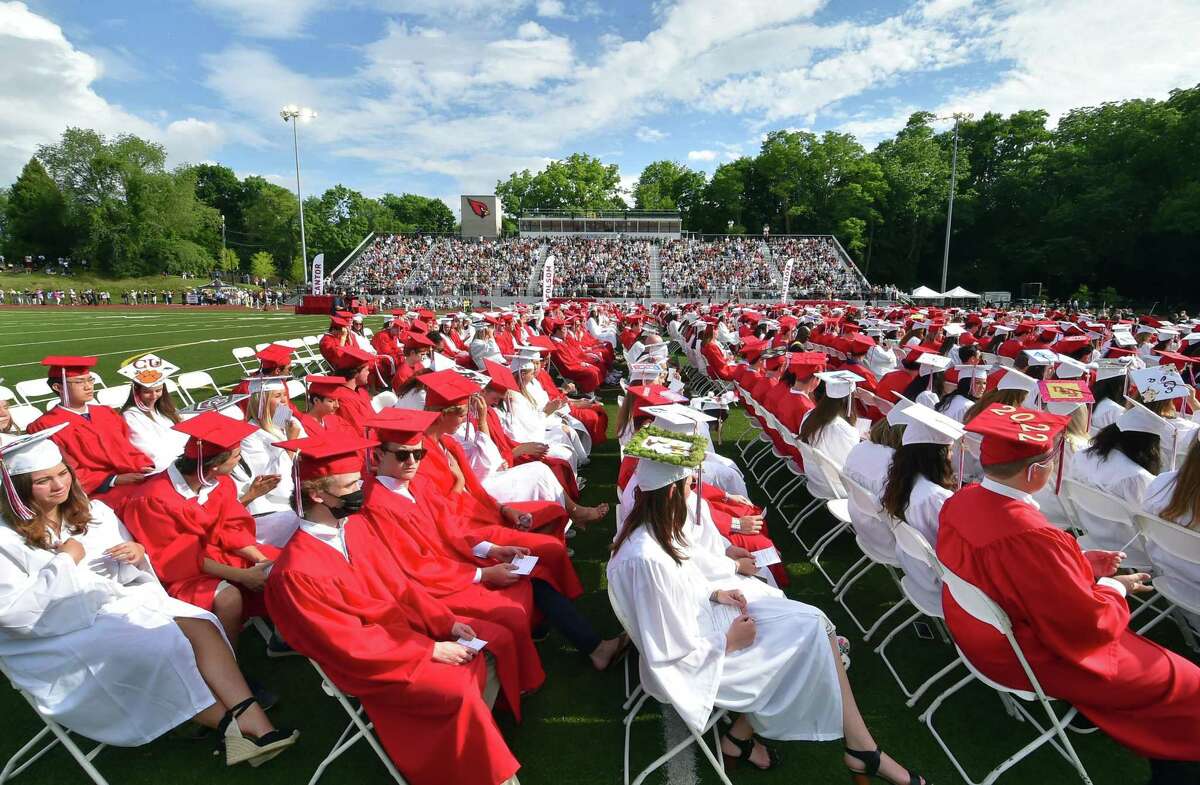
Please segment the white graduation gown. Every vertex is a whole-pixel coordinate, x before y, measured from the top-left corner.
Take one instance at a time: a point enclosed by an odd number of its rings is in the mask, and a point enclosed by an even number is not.
[[[863,441],[853,447],[848,454],[842,471],[876,498],[881,499],[886,485],[887,475],[894,452],[891,448],[868,441]],[[860,542],[864,541],[873,552],[891,555],[895,552],[895,538],[888,520],[877,517],[878,511],[864,509],[856,503],[856,495],[850,495],[848,501],[849,512],[856,537]]]
[[[135,406],[123,411],[122,415],[130,430],[130,440],[133,445],[151,458],[154,463],[154,472],[161,471],[174,462],[182,453],[188,439],[187,435],[173,429],[174,422],[154,410],[147,412]]]
[[[478,338],[469,343],[469,353],[477,370],[486,370],[485,361],[489,360],[504,365],[505,361],[495,340],[485,340]]]
[[[915,481],[904,515],[905,522],[923,535],[932,548],[936,548],[940,509],[953,492],[932,482],[922,475]],[[937,615],[941,616],[941,579],[929,570],[925,564],[908,556],[897,546],[896,556],[904,572],[903,582],[907,591],[917,598],[919,607],[938,611]]]
[[[518,392],[511,391],[507,394],[505,407],[501,412],[501,418],[505,428],[516,442],[538,442],[550,445],[552,450],[555,446],[561,446],[570,450],[572,467],[576,469],[586,461],[587,453],[579,439],[576,431],[556,419],[548,417],[527,398]],[[561,455],[561,451],[552,454]]]
[[[968,410],[974,405],[975,401],[964,395],[953,395],[953,396],[942,411],[943,414],[961,423],[965,423],[965,416]]]
[[[644,527],[639,527],[612,557],[607,568],[610,596],[616,613],[638,649],[642,685],[653,698],[672,703],[685,723],[700,731],[715,707],[746,714],[755,731],[764,737],[782,740],[830,740],[842,737],[842,706],[837,674],[829,641],[833,628],[820,610],[791,600],[757,580],[735,575],[712,577],[706,571],[716,569],[715,555],[701,551],[691,540],[683,549],[686,558],[676,565]],[[756,621],[756,639],[748,648],[726,654],[726,630],[739,613],[735,608],[711,603],[708,598],[715,589],[742,589],[749,601],[748,610]]]
[[[818,431],[810,444],[824,454],[839,468],[843,466],[851,449],[861,441],[861,436],[857,428],[842,417],[837,416]],[[814,494],[823,498],[832,498],[836,495],[828,488],[816,472],[808,474],[808,481],[814,490]],[[812,411],[808,410],[801,421],[801,427]]]
[[[1146,549],[1158,578],[1166,577],[1175,582],[1200,605],[1200,566],[1178,557],[1174,552],[1147,541]],[[1169,471],[1157,476],[1146,489],[1141,508],[1147,513],[1161,517],[1161,513],[1168,505],[1175,490],[1177,471]],[[1200,615],[1179,609],[1194,630],[1200,633]],[[1195,521],[1192,516],[1188,516],[1175,522],[1182,526],[1194,527]]]
[[[77,538],[85,548],[85,558],[78,564],[67,554],[29,547],[18,533],[6,524],[0,524],[0,658],[14,685],[31,694],[40,711],[71,730],[96,741],[121,746],[143,745],[216,703],[198,670],[190,643],[172,619],[178,617],[206,619],[221,629],[215,618],[207,612],[167,596],[146,565],[119,565],[101,555],[104,549],[131,539],[109,507],[94,500],[88,533]]]
[[[592,447],[592,442],[590,433],[585,425],[571,414],[569,406],[565,404],[552,413],[544,416],[551,422],[558,421],[570,427],[574,432],[584,454],[584,462],[590,454]],[[550,402],[549,394],[541,384],[535,381],[529,384],[528,391],[538,410],[543,411]]]
[[[1077,451],[1064,470],[1074,480],[1106,492],[1123,500],[1133,509],[1139,509],[1146,490],[1155,476],[1114,448],[1105,458],[1086,450]],[[1144,559],[1144,553],[1138,544],[1124,545],[1129,536],[1122,530],[1114,530],[1113,525],[1091,514],[1077,505],[1076,511],[1081,524],[1098,546],[1114,549],[1123,549],[1129,553],[1131,561]]]
[[[1090,422],[1090,431],[1093,436],[1105,427],[1113,423],[1126,410],[1123,406],[1110,399],[1105,398],[1094,405]]]
[[[551,501],[567,506],[566,494],[554,473],[545,463],[534,461],[511,467],[506,463],[492,439],[470,423],[464,423],[453,435],[463,448],[472,471],[490,495],[502,503],[526,501]]]

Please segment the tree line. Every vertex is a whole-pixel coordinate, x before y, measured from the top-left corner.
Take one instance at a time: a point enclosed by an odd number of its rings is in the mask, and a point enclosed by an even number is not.
[[[13,264],[28,256],[44,256],[49,264],[62,257],[88,261],[88,268],[117,278],[162,273],[206,275],[213,270],[248,273],[256,278],[301,281],[298,205],[294,192],[253,174],[240,179],[231,168],[217,164],[186,165],[168,171],[164,147],[129,134],[108,138],[90,129],[68,128],[58,142],[41,146],[9,189],[0,190],[0,252]],[[305,234],[309,256],[324,253],[329,263],[339,261],[370,232],[453,232],[458,222],[441,200],[413,194],[387,194],[375,200],[340,184],[304,200]]]
[[[1138,99],[1073,110],[1048,129],[1048,113],[1039,109],[1006,115],[990,113],[960,123],[948,286],[1019,292],[1023,283],[1040,283],[1051,297],[1113,290],[1142,301],[1188,302],[1200,281],[1200,100],[1199,86],[1172,92],[1167,100]],[[904,128],[869,152],[851,134],[777,130],[766,135],[757,153],[721,164],[710,176],[675,161],[654,161],[643,170],[627,203],[616,167],[581,153],[551,163],[540,172],[521,171],[496,184],[507,214],[533,209],[678,209],[686,230],[701,233],[805,233],[834,234],[872,281],[910,287],[920,284],[939,286],[954,131],[935,132],[933,114],[913,113]]]

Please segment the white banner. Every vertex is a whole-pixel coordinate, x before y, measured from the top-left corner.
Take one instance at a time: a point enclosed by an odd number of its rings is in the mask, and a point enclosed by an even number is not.
[[[553,295],[554,279],[554,259],[553,255],[549,255],[544,264],[542,280],[542,302],[549,302]]]
[[[789,258],[784,266],[781,298],[781,302],[789,302],[790,283],[794,264],[794,258]]]
[[[323,253],[317,255],[313,260],[311,272],[311,293],[314,295],[322,295],[324,283],[324,270]]]

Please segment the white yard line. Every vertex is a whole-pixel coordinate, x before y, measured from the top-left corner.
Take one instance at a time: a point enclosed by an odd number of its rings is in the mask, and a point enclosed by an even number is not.
[[[234,336],[229,338],[215,338],[171,345],[138,347],[128,348],[121,350],[91,354],[87,356],[98,357],[121,355],[128,356],[132,354],[166,351],[196,345],[212,343],[232,343],[250,341],[262,338],[278,338],[277,332],[263,334]],[[0,365],[0,369],[33,366],[41,366],[41,360],[37,360],[28,362]]]
[[[699,782],[696,771],[697,751],[694,743],[683,750],[667,762],[666,767],[667,781],[668,785],[695,785]],[[662,704],[662,720],[664,744],[663,751],[667,750],[690,737],[688,729],[674,708],[668,705]]]

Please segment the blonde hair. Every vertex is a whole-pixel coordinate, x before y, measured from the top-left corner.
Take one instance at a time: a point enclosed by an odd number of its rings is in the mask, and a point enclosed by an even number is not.
[[[271,397],[276,391],[261,391],[259,392],[251,393],[247,403],[247,421],[256,425],[268,433],[281,439],[287,435],[275,424],[273,416],[274,412],[270,407]],[[287,405],[286,400],[276,404],[276,408]],[[259,412],[264,412],[264,418],[260,419]]]

